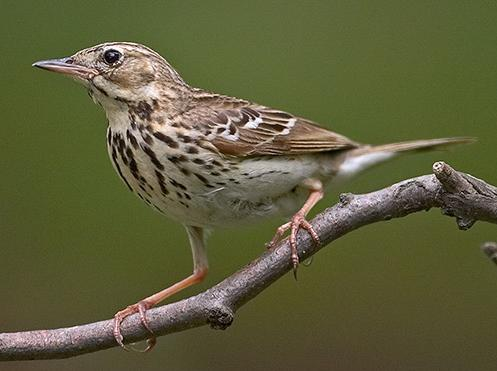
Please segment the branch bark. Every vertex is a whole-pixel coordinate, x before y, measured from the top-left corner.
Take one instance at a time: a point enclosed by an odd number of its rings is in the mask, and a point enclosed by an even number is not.
[[[470,175],[458,172],[443,162],[433,164],[433,174],[408,179],[378,191],[362,195],[342,194],[339,202],[314,218],[312,224],[323,244],[316,247],[306,231],[298,234],[299,258],[304,261],[332,241],[364,225],[399,217],[436,207],[441,209],[443,214],[454,217],[459,228],[464,230],[469,228],[478,220],[497,224],[497,188]],[[225,329],[231,324],[238,309],[286,273],[292,269],[288,242],[285,240],[274,249],[266,252],[248,265],[205,292],[178,302],[151,309],[147,313],[149,324],[154,333],[159,336],[209,324],[212,328]],[[112,332],[113,319],[66,328],[0,334],[0,361],[66,358],[117,346]],[[149,334],[141,325],[138,314],[124,319],[122,331],[127,342],[136,342],[146,339]],[[497,246],[485,244],[482,248],[492,260],[496,261]]]

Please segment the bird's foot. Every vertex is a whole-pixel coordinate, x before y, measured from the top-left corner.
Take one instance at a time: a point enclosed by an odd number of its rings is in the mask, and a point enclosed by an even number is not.
[[[306,230],[317,245],[321,243],[318,235],[310,223],[306,220],[303,212],[299,211],[292,217],[290,221],[280,226],[277,230],[274,236],[270,242],[265,245],[269,249],[274,247],[279,242],[286,231],[290,230],[290,234],[289,239],[291,250],[291,258],[293,266],[293,272],[296,279],[296,274],[299,263],[299,259],[298,255],[296,238],[298,231],[302,228]]]
[[[125,350],[129,351],[130,350],[141,352],[147,352],[151,350],[156,343],[156,338],[153,332],[149,326],[148,321],[146,315],[146,311],[152,307],[150,303],[144,300],[132,305],[116,313],[114,317],[114,326],[113,333],[117,343]],[[123,321],[126,317],[138,313],[140,317],[141,323],[146,330],[151,334],[151,337],[147,339],[147,347],[143,350],[139,350],[128,346],[123,342],[124,338],[121,332],[121,325]]]

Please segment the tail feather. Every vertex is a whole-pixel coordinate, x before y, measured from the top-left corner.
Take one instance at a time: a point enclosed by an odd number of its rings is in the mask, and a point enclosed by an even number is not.
[[[442,138],[422,140],[417,140],[393,143],[363,147],[358,149],[355,154],[359,155],[363,153],[382,152],[391,152],[395,153],[399,152],[433,150],[441,150],[453,145],[462,144],[467,144],[475,142],[477,138],[469,137],[451,137],[447,138]]]
[[[336,174],[336,180],[344,180],[351,177],[360,172],[375,165],[386,161],[403,152],[409,152],[431,150],[440,150],[453,145],[460,144],[467,144],[475,142],[477,138],[465,137],[454,137],[450,138],[445,138],[409,141],[378,145],[366,145],[347,152],[340,165]]]

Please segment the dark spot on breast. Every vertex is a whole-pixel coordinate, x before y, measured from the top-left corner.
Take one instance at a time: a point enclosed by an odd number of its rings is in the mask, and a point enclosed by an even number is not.
[[[192,162],[199,165],[203,165],[205,162],[204,160],[200,158],[197,158],[192,161]]]
[[[230,124],[229,127],[229,131],[230,135],[234,135],[236,132],[237,131],[235,126],[232,124]]]
[[[156,138],[165,143],[171,148],[178,148],[178,143],[170,137],[166,135],[161,132],[156,132],[152,134],[156,137]]]
[[[137,129],[136,120],[135,122],[134,116],[130,114],[129,117],[130,124],[132,129],[135,130]]]
[[[187,176],[191,174],[191,173],[188,169],[184,168],[179,168],[179,169],[181,172],[182,173]]]
[[[189,200],[191,200],[191,198],[190,194],[189,194],[185,192],[184,195],[185,198]]]
[[[126,185],[130,191],[134,191],[133,190],[127,180],[124,176],[117,160],[117,156],[116,149],[113,145],[111,152],[111,158],[118,173],[118,174],[123,181]]]
[[[186,153],[193,154],[198,154],[199,152],[197,147],[193,146],[187,146],[186,151],[188,152]]]
[[[204,167],[206,170],[211,170],[215,167],[211,164],[205,164]]]
[[[181,162],[184,162],[188,160],[184,155],[177,155],[173,156],[168,156],[167,159],[171,162],[175,164],[177,164]]]
[[[211,172],[209,173],[213,176],[219,176],[222,175],[218,172]]]
[[[133,147],[133,148],[137,149],[138,148],[138,144],[137,140],[133,134],[128,129],[126,133],[126,137]]]
[[[133,152],[130,147],[127,147],[126,150],[126,154],[128,158],[128,159],[132,159],[134,156],[133,157]]]
[[[147,155],[156,168],[160,170],[164,170],[164,166],[163,165],[158,159],[154,151],[148,146],[142,144],[142,146],[141,146],[143,150]]]
[[[167,188],[165,184],[165,178],[163,175],[163,174],[156,170],[155,173],[155,174],[157,178],[160,189],[163,195],[165,196],[169,194],[169,190]]]
[[[169,180],[170,184],[177,188],[178,188],[185,191],[186,190],[187,190],[186,186],[185,186],[182,184],[173,179],[169,178]]]
[[[134,159],[131,159],[129,163],[129,167],[131,172],[134,174],[136,179],[139,180],[139,178],[140,177],[136,176],[138,170],[136,162]]]
[[[113,138],[114,144],[118,143],[117,144],[117,148],[123,163],[126,165],[128,164],[128,160],[126,156],[125,155],[125,148],[127,148],[123,139],[120,133],[116,133]]]
[[[214,161],[213,159],[212,164],[217,167],[221,167],[223,166],[219,161],[215,160]]]
[[[128,160],[126,156],[122,153],[121,152],[121,157],[123,163],[125,163],[123,164],[127,166],[128,164]]]
[[[184,143],[189,143],[193,140],[192,139],[190,136],[181,134],[178,134],[178,138]]]
[[[117,138],[118,140],[118,148],[120,153],[123,154],[124,152],[125,146],[125,142],[121,135],[119,134]]]
[[[153,142],[153,138],[151,136],[146,133],[142,132],[141,135],[143,139],[148,145],[152,145]]]
[[[132,160],[134,157],[132,149],[129,147],[127,147],[126,150],[126,154],[129,160]]]
[[[129,168],[134,178],[140,182],[142,182],[139,174],[137,164],[134,158],[131,158],[129,162]]]
[[[151,115],[154,111],[150,104],[144,101],[140,101],[137,105],[133,107],[133,110],[137,115],[140,119],[150,121],[151,117]]]
[[[206,184],[208,183],[208,181],[203,175],[196,173],[193,174],[201,181]]]

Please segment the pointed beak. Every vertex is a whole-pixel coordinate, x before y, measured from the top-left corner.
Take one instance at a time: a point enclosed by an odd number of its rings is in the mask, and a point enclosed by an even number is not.
[[[94,76],[98,74],[97,70],[85,67],[74,63],[73,59],[69,58],[65,58],[48,60],[39,61],[32,64],[32,66],[51,71],[67,75],[73,77],[81,79],[90,79]]]

